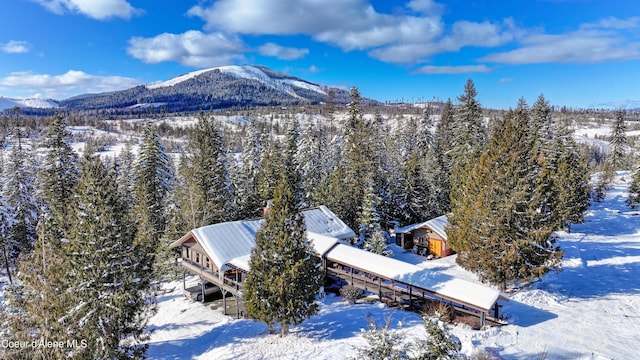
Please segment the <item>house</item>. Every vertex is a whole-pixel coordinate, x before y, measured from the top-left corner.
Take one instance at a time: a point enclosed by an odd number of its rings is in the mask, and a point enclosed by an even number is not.
[[[181,265],[185,271],[200,276],[202,280],[210,282],[218,286],[221,290],[226,312],[226,298],[228,294],[233,296],[236,300],[236,311],[239,315],[239,303],[242,298],[242,285],[249,270],[249,262],[251,251],[255,245],[256,234],[265,219],[237,221],[214,224],[191,230],[178,240],[170,244],[170,248],[181,248]],[[303,211],[308,238],[310,238],[319,257],[339,241],[347,242],[355,236],[355,232],[350,228],[329,209],[325,205]]]
[[[430,254],[439,257],[444,257],[452,254],[453,250],[449,246],[447,236],[445,229],[448,224],[447,215],[442,216],[420,223],[409,225],[395,230],[396,240],[396,244],[403,248],[425,256]]]
[[[483,325],[486,319],[496,323],[503,323],[499,318],[499,301],[508,301],[506,294],[487,286],[454,277],[399,260],[379,255],[348,245],[350,239],[355,237],[355,232],[325,206],[303,211],[307,232],[307,238],[311,241],[319,263],[327,278],[377,294],[380,298],[403,304],[408,308],[423,309],[427,302],[444,302],[454,307],[457,311],[479,316]],[[255,236],[264,220],[237,221],[215,224],[192,230],[169,246],[182,249],[180,263],[185,271],[197,275],[204,281],[211,282],[221,290],[225,315],[227,312],[227,297],[232,296],[235,301],[235,312],[237,317],[241,317],[244,300],[243,284],[250,269],[251,251],[255,245]],[[446,216],[429,221],[429,228],[416,223],[415,228],[406,227],[399,233],[401,241],[412,241],[407,246],[413,246],[413,234],[428,234],[427,229],[437,235],[444,243],[439,249],[447,248],[445,230]]]

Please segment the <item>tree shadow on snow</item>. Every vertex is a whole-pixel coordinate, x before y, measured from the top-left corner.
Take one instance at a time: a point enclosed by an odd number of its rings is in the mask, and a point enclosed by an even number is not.
[[[589,298],[615,294],[640,294],[640,286],[638,282],[638,274],[640,274],[640,242],[626,241],[618,241],[591,239],[578,242],[560,244],[567,252],[567,256],[573,257],[578,263],[562,268],[559,273],[548,274],[541,285],[551,291],[556,292],[568,297]]]
[[[516,325],[524,328],[536,325],[543,322],[557,318],[557,314],[531,306],[514,300],[512,300],[505,305],[507,313],[509,314],[509,318],[507,320],[509,324]]]
[[[358,334],[361,329],[368,330],[368,325],[367,318],[373,316],[377,324],[384,323],[385,316],[390,316],[392,320],[392,327],[409,327],[417,324],[421,324],[422,320],[418,314],[385,307],[378,303],[372,304],[362,304],[346,305],[335,303],[330,306],[330,310],[321,312],[296,327],[294,332],[303,334],[308,337],[319,340],[333,340],[350,338]]]
[[[265,325],[248,320],[238,320],[214,328],[198,336],[192,338],[151,343],[147,355],[149,359],[190,359],[203,354],[211,349],[224,346],[242,339],[254,338],[258,334],[267,330]]]

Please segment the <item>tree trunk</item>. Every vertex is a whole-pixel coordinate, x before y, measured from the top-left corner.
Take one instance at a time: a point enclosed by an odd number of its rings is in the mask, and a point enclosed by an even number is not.
[[[3,245],[3,253],[5,260],[5,264],[7,273],[9,280],[9,282],[12,286],[12,279],[9,262],[9,258],[7,252],[6,247],[7,246]]]
[[[289,332],[289,325],[288,321],[282,321],[281,324],[281,332],[280,336],[284,336],[288,334]]]

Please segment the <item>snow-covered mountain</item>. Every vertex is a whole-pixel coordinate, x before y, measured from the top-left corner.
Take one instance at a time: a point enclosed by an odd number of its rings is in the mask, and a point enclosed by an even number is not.
[[[296,93],[296,88],[303,89],[316,92],[322,95],[326,95],[326,91],[320,86],[304,80],[272,71],[264,67],[252,66],[244,66],[230,65],[200,70],[188,73],[163,82],[152,84],[147,86],[148,89],[155,89],[173,86],[198,77],[209,72],[219,72],[230,75],[239,79],[255,80],[266,86],[298,98],[303,98]]]
[[[0,96],[0,112],[6,109],[10,109],[15,107],[28,108],[57,108],[59,104],[55,101],[50,99],[32,98],[23,99],[9,98]]]
[[[336,103],[348,103],[348,92],[342,89],[325,87],[300,78],[272,70],[263,66],[244,66],[230,65],[194,71],[168,80],[144,86],[139,86],[126,90],[108,93],[82,95],[61,101],[61,107],[68,109],[130,109],[162,106],[169,111],[196,111],[202,109],[216,109],[243,106],[262,106],[316,104],[325,101],[330,90]]]

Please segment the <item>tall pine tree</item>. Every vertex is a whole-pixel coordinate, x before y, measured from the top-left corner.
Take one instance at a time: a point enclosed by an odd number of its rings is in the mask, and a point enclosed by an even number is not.
[[[167,222],[165,211],[167,194],[172,190],[171,185],[174,181],[174,174],[170,164],[170,159],[160,138],[154,126],[147,124],[145,130],[142,144],[135,164],[133,185],[134,191],[134,197],[132,213],[136,228],[135,243],[137,252],[146,255],[141,264],[140,274],[149,281],[153,281],[153,270],[155,263],[156,255],[160,252],[166,251],[168,244],[164,244],[160,241],[163,235]],[[161,275],[155,273],[156,277]]]
[[[274,200],[272,206],[266,215],[265,221],[256,234],[256,245],[251,254],[250,265],[251,270],[247,277],[245,288],[246,308],[249,317],[265,323],[271,328],[276,323],[280,323],[282,335],[288,334],[290,325],[297,324],[316,313],[318,308],[314,298],[321,285],[322,274],[317,267],[318,261],[310,242],[306,237],[306,228],[303,215],[296,206],[292,190],[285,174],[281,175],[280,181],[274,192]]]
[[[86,152],[80,163],[80,177],[77,188],[77,195],[70,219],[72,227],[68,245],[70,267],[67,274],[72,281],[67,292],[73,295],[76,302],[59,321],[67,326],[68,339],[87,340],[87,346],[73,349],[72,356],[79,358],[107,359],[120,358],[143,358],[147,346],[139,343],[146,324],[146,310],[148,305],[144,295],[146,290],[138,272],[140,261],[144,261],[145,255],[136,252],[134,248],[134,228],[127,211],[127,205],[118,192],[115,173],[108,170],[97,156]]]
[[[528,113],[525,102],[521,102],[515,111],[510,111],[496,123],[489,143],[475,164],[467,163],[468,178],[461,185],[458,196],[452,204],[452,214],[448,231],[449,240],[453,249],[458,252],[457,262],[462,266],[477,273],[481,279],[504,288],[511,282],[539,277],[557,266],[563,254],[554,244],[553,225],[547,215],[541,211],[545,198],[535,189],[540,183],[540,174],[532,164],[535,160],[531,142],[527,140]]]

